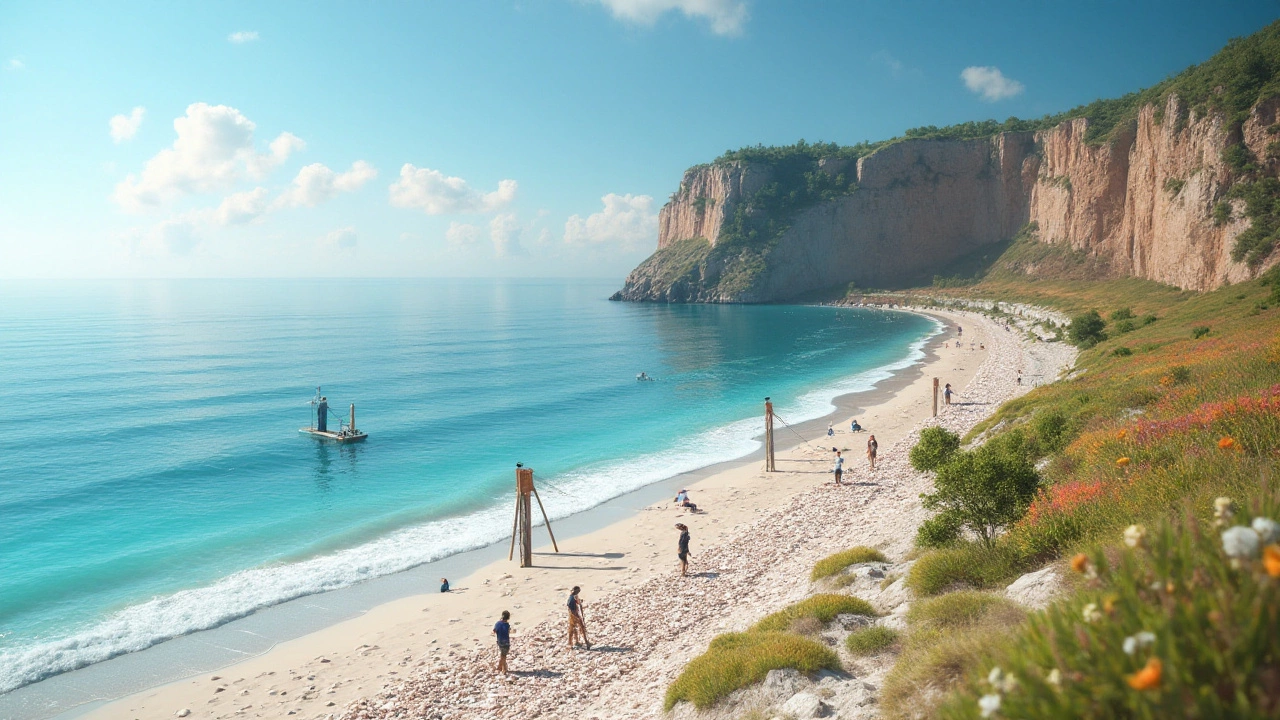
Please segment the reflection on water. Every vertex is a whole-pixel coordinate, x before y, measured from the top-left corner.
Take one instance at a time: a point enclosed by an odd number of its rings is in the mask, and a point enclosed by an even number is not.
[[[315,467],[313,478],[317,489],[326,493],[332,489],[332,483],[344,475],[356,476],[357,472],[358,458],[364,451],[365,443],[341,444],[311,439],[315,444]]]

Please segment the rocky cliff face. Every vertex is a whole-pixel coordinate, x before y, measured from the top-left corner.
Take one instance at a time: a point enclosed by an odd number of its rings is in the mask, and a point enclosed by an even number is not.
[[[740,162],[699,166],[687,171],[677,192],[661,212],[657,253],[633,272],[615,299],[670,301],[754,302],[780,301],[849,284],[878,287],[927,282],[935,274],[947,274],[951,261],[1012,237],[1028,222],[1036,222],[1042,242],[1063,243],[1105,261],[1114,273],[1143,277],[1187,289],[1206,290],[1253,277],[1257,270],[1230,258],[1235,237],[1249,226],[1237,201],[1230,222],[1214,222],[1214,207],[1226,199],[1232,178],[1221,152],[1234,140],[1220,116],[1189,114],[1175,95],[1162,108],[1142,107],[1136,122],[1103,145],[1085,143],[1089,120],[1079,118],[1038,133],[1004,133],[987,139],[964,141],[905,140],[887,146],[855,163],[830,158],[819,163],[823,172],[856,176],[857,189],[807,208],[787,220],[787,228],[770,245],[750,251],[717,247],[725,221],[741,206],[751,213],[750,197],[772,181],[770,166]],[[1264,158],[1280,108],[1280,101],[1260,102],[1240,132],[1255,157]]]

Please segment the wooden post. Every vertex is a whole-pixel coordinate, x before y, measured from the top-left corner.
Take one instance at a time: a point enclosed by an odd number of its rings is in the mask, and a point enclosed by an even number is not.
[[[355,408],[353,402],[350,406],[350,430],[353,435],[356,431],[355,416]]]
[[[939,378],[935,377],[934,376],[932,385],[933,389],[932,408],[932,413],[935,418],[938,413]]]
[[[774,442],[773,407],[769,397],[765,397],[765,432],[766,472],[772,472],[776,471]]]
[[[514,517],[511,546],[509,553],[509,560],[513,558],[515,547],[518,541],[521,552],[520,567],[532,567],[532,518],[531,514],[532,502],[536,498],[553,545],[553,549],[558,553],[558,547],[553,534],[550,522],[533,482],[533,470],[517,464],[516,476],[517,484],[515,519]]]

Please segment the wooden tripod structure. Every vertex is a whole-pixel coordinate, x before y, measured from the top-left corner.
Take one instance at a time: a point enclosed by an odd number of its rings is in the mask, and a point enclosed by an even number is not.
[[[774,419],[773,406],[769,397],[765,397],[765,472],[776,472],[775,457],[774,432]]]
[[[520,567],[532,567],[532,525],[531,510],[532,500],[536,499],[552,542],[554,550],[558,553],[558,548],[552,531],[550,522],[533,482],[533,470],[517,463],[516,476],[516,503],[509,559],[513,558],[518,537],[521,551]]]

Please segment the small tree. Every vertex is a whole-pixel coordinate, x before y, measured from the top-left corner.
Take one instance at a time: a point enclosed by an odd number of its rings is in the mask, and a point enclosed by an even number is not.
[[[971,530],[989,547],[1001,528],[1021,518],[1039,487],[1039,476],[1018,443],[988,444],[974,451],[958,452],[937,470],[934,493],[922,495],[923,507],[939,511],[936,521],[940,526],[959,526]]]
[[[1071,343],[1082,348],[1089,348],[1106,339],[1105,322],[1096,310],[1073,317],[1068,328],[1068,337]]]
[[[960,444],[960,436],[940,427],[928,427],[921,432],[920,441],[909,451],[909,459],[912,467],[921,472],[932,471],[936,470],[953,456],[958,451]]]

